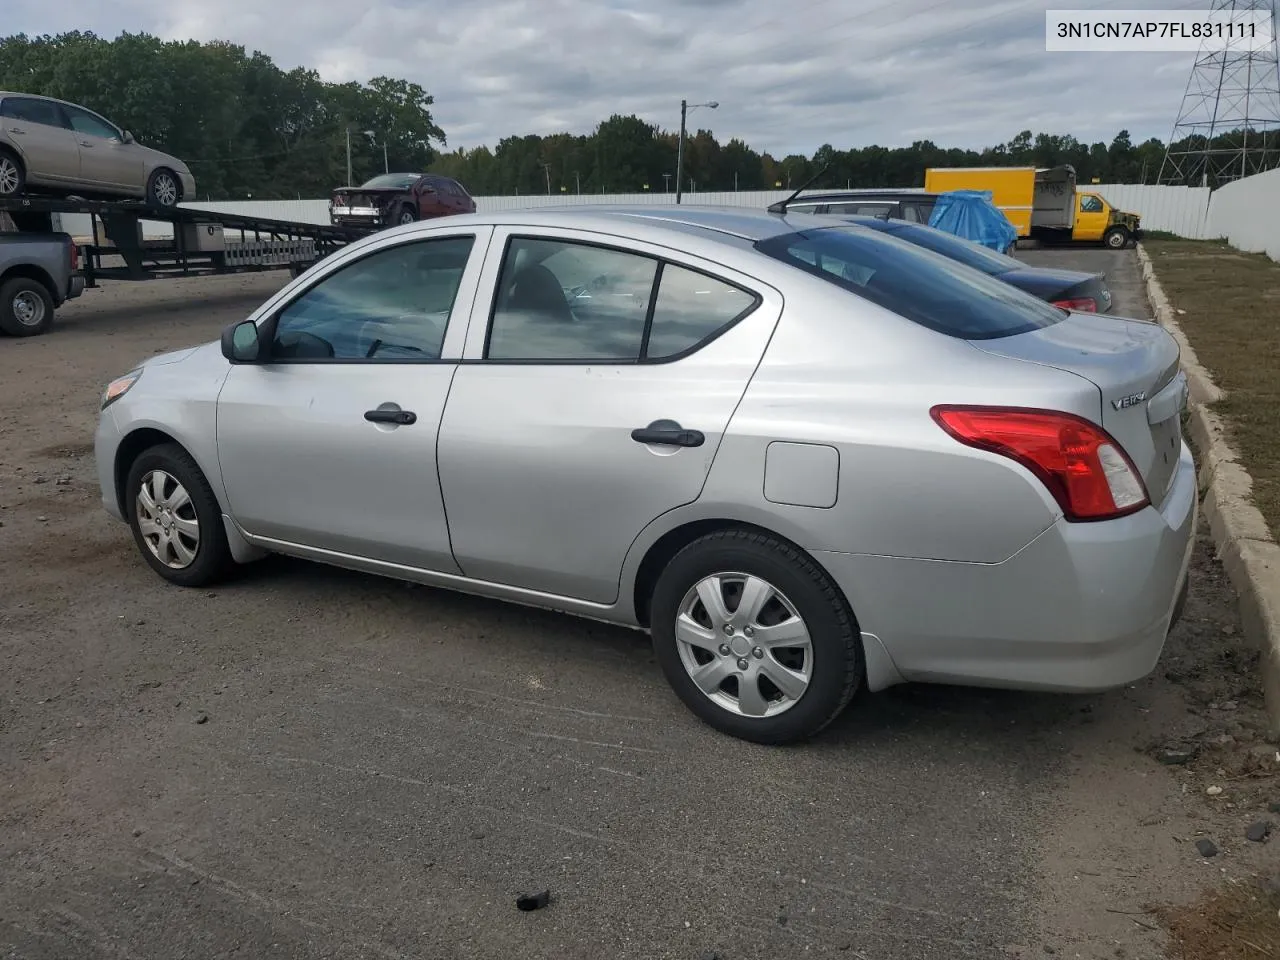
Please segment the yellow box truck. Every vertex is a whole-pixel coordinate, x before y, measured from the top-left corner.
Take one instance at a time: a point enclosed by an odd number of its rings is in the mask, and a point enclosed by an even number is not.
[[[1101,242],[1112,249],[1119,249],[1142,237],[1139,215],[1120,211],[1098,192],[1077,186],[1075,169],[1068,164],[1049,168],[1011,167],[929,168],[925,176],[925,192],[937,193],[960,189],[990,190],[994,204],[1017,229],[1019,238],[1032,238],[1046,243]]]

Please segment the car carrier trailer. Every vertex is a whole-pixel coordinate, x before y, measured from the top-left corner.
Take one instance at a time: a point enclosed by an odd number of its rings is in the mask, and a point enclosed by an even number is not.
[[[325,225],[179,207],[161,210],[139,201],[106,201],[56,197],[28,196],[0,199],[0,222],[7,216],[10,228],[22,232],[55,232],[54,215],[88,215],[91,223],[91,241],[79,246],[85,287],[95,287],[99,279],[141,280],[288,267],[295,275],[340,247],[374,231],[371,227]],[[144,239],[142,227],[143,221],[172,224],[173,238]]]

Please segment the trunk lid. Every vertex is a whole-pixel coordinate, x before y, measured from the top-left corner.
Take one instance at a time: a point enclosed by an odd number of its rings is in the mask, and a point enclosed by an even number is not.
[[[971,341],[974,347],[990,354],[1045,365],[1077,374],[1095,385],[1101,395],[1096,421],[1119,442],[1141,475],[1152,503],[1158,506],[1163,502],[1175,475],[1181,449],[1181,416],[1187,398],[1186,377],[1179,370],[1179,349],[1175,340],[1159,324],[1092,313],[1074,313],[1056,325],[997,340]]]

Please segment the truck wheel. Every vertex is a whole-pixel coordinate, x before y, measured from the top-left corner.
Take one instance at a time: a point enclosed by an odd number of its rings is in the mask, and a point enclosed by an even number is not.
[[[1104,234],[1103,242],[1107,248],[1117,250],[1122,249],[1129,243],[1129,233],[1124,227],[1118,226],[1109,228]]]
[[[414,222],[418,219],[417,213],[411,206],[406,204],[401,209],[398,215],[397,224],[402,225]]]
[[[33,336],[46,333],[53,323],[55,309],[52,295],[41,283],[26,277],[15,277],[0,285],[0,331],[13,336]]]
[[[15,197],[21,195],[25,188],[25,171],[22,163],[16,155],[7,150],[0,149],[0,197]]]

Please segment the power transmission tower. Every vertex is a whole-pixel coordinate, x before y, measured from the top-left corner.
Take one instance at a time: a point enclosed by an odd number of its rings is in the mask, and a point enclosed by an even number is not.
[[[1215,187],[1280,165],[1280,69],[1275,32],[1277,0],[1211,0],[1211,12],[1227,12],[1234,23],[1259,13],[1270,16],[1273,26],[1271,43],[1261,49],[1251,49],[1248,41],[1240,39],[1200,45],[1156,182]]]

